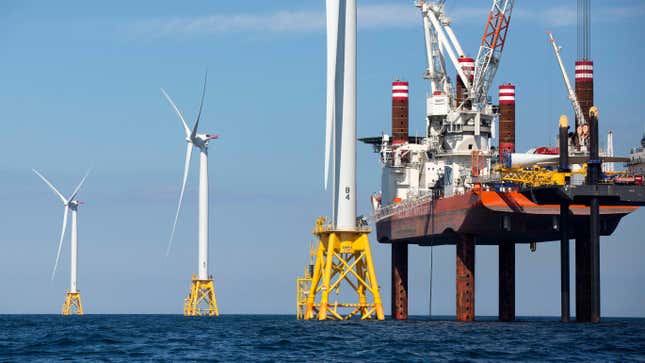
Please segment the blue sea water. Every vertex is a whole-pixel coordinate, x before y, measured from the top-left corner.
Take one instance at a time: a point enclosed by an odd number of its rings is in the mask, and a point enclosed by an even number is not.
[[[605,319],[599,324],[563,324],[555,319],[524,319],[511,323],[500,323],[491,319],[470,323],[457,323],[447,317],[439,321],[416,316],[407,321],[357,321],[335,322],[298,321],[292,316],[276,316],[230,315],[217,318],[192,318],[170,315],[91,315],[66,317],[51,315],[0,315],[0,362],[49,362],[65,360],[119,362],[154,361],[214,361],[319,362],[472,361],[645,361],[645,319]]]

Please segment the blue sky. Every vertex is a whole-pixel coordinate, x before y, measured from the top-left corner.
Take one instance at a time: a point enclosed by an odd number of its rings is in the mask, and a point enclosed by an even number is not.
[[[89,166],[95,167],[79,197],[85,202],[79,213],[79,286],[87,313],[180,313],[191,275],[196,272],[196,159],[193,166],[173,248],[168,259],[164,255],[178,196],[185,149],[181,126],[158,90],[164,87],[191,121],[197,113],[203,71],[209,69],[209,83],[201,130],[220,134],[210,151],[211,201],[211,263],[222,313],[294,313],[294,279],[306,263],[314,218],[329,213],[330,199],[322,187],[325,70],[324,1],[287,0],[256,2],[190,1],[114,1],[102,3],[5,0],[0,3],[0,103],[3,121],[0,136],[0,290],[0,313],[58,313],[69,283],[69,246],[66,241],[56,279],[50,282],[63,206],[30,169],[36,167],[68,194]],[[563,56],[571,75],[576,52],[575,1],[517,1],[504,57],[496,81],[517,84],[517,149],[552,143],[559,114],[572,114],[546,33],[550,29],[564,47]],[[395,77],[411,81],[411,133],[423,132],[425,56],[419,15],[411,1],[359,1],[359,136],[373,136],[390,130],[390,83]],[[642,68],[645,6],[640,0],[593,1],[592,56],[596,66],[596,100],[601,112],[601,131],[614,130],[615,152],[623,154],[639,143],[645,119],[636,111],[644,97]],[[645,293],[639,287],[645,274],[643,237],[639,223],[645,215],[641,210],[624,219],[615,235],[601,241],[602,314],[616,316],[645,316]],[[541,244],[533,254],[522,244],[517,251],[517,314],[522,315],[557,315],[559,311],[559,244]],[[447,1],[462,46],[474,56],[483,30],[489,1]],[[497,314],[497,248],[477,247],[477,315]],[[454,247],[435,248],[434,313],[454,315]],[[412,247],[410,265],[410,307],[413,314],[427,314],[428,248]],[[358,146],[359,211],[369,212],[369,193],[379,190],[380,172],[376,157],[367,146]],[[390,248],[371,237],[383,299],[389,312]]]

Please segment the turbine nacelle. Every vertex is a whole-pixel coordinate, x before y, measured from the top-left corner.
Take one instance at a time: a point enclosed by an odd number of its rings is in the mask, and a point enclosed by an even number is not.
[[[195,134],[195,136],[193,137],[187,137],[186,140],[187,142],[192,144],[199,148],[206,147],[208,144],[210,140],[215,140],[219,138],[220,137],[216,134]]]
[[[74,200],[67,202],[65,205],[70,208],[70,209],[75,210],[81,205],[85,203],[84,202],[76,200]]]

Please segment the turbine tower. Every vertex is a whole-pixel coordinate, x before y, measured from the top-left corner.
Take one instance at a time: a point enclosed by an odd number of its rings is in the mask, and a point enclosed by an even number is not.
[[[356,41],[356,0],[327,0],[326,5],[327,29],[327,95],[325,145],[324,185],[327,190],[330,168],[332,172],[332,215],[329,225],[324,217],[318,219],[313,233],[319,240],[311,287],[306,304],[305,319],[315,319],[322,320],[330,319],[346,320],[357,314],[362,319],[384,319],[382,304],[369,244],[368,236],[371,231],[362,220],[357,222],[356,213]],[[329,293],[333,290],[338,292],[343,281],[357,293],[358,303],[329,303]],[[368,294],[372,295],[372,302],[368,301]],[[342,309],[349,309],[348,314]]]
[[[190,292],[184,303],[184,315],[189,316],[207,315],[212,316],[219,316],[212,276],[208,274],[208,216],[209,210],[208,199],[208,145],[210,141],[218,138],[217,134],[203,134],[197,132],[203,107],[207,81],[207,73],[205,76],[199,110],[194,126],[190,129],[180,111],[165,90],[161,89],[161,91],[174,110],[180,120],[185,133],[185,139],[187,144],[182,185],[177,209],[166,254],[168,255],[174,238],[177,223],[182,203],[189,170],[193,148],[198,148],[200,156],[198,207],[198,276],[193,275]]]
[[[70,288],[67,292],[65,302],[62,308],[62,314],[67,315],[74,314],[83,315],[83,310],[81,300],[80,292],[77,288],[77,282],[78,272],[77,268],[78,252],[78,235],[77,222],[78,206],[83,203],[79,201],[76,198],[90,171],[88,171],[69,197],[65,198],[53,185],[48,179],[36,170],[32,169],[35,174],[40,177],[59,198],[62,202],[64,206],[64,213],[61,233],[58,245],[56,258],[52,273],[52,280],[54,279],[58,264],[67,226],[67,220],[70,209],[72,217],[70,252]]]

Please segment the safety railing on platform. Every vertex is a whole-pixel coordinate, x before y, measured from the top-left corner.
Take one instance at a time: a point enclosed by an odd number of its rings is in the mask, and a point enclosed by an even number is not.
[[[395,214],[399,214],[410,211],[422,205],[427,202],[432,200],[433,195],[431,191],[420,195],[414,198],[408,199],[398,203],[388,205],[380,208],[375,211],[372,215],[372,219],[376,222],[382,220],[391,216]]]

